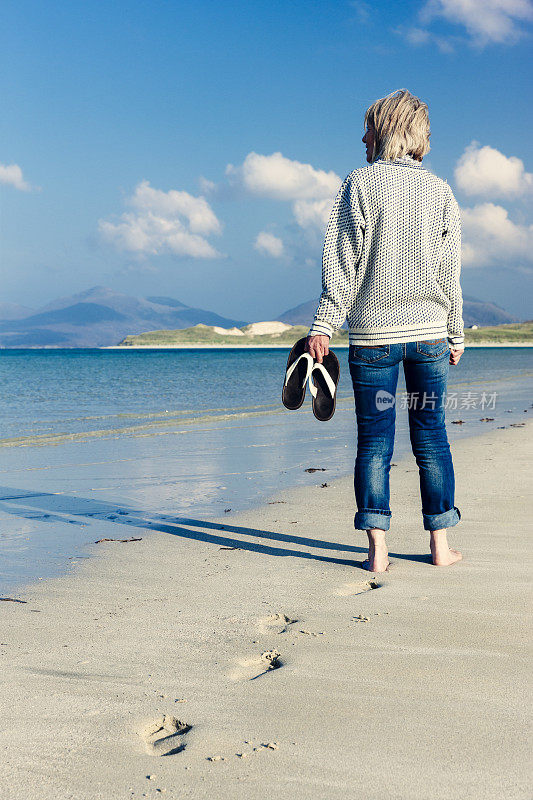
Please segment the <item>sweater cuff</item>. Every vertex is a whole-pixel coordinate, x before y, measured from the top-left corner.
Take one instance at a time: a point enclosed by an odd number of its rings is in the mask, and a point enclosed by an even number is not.
[[[448,335],[448,343],[452,349],[457,348],[464,348],[464,336]]]
[[[309,331],[308,336],[322,335],[326,335],[331,338],[333,334],[334,330],[332,326],[328,323],[324,321],[315,319]]]

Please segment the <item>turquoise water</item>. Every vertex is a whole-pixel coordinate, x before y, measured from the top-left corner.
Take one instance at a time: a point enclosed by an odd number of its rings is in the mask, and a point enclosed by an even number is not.
[[[57,443],[72,438],[78,439],[122,434],[135,436],[176,424],[193,424],[210,419],[225,419],[230,416],[258,416],[282,410],[280,395],[287,354],[286,350],[176,350],[130,351],[80,349],[76,350],[0,350],[0,377],[3,391],[0,403],[0,446],[22,446]],[[520,385],[527,384],[533,370],[533,350],[513,348],[494,349],[476,348],[467,351],[459,366],[450,370],[450,390],[463,391],[463,387],[477,386],[498,394],[497,405],[519,399]],[[347,350],[338,349],[342,367],[338,393],[339,398],[351,398],[351,387],[347,365]]]
[[[341,371],[336,414],[329,423],[319,423],[312,414],[309,397],[297,412],[289,412],[281,405],[281,391],[288,350],[221,350],[118,351],[112,350],[0,350],[0,373],[3,391],[0,402],[0,593],[5,593],[30,580],[67,572],[78,558],[91,556],[97,539],[147,535],[146,528],[164,533],[168,519],[195,521],[222,516],[269,501],[280,490],[304,484],[322,492],[322,484],[352,472],[356,445],[354,407],[345,349],[338,349]],[[449,398],[455,392],[457,406],[447,412],[450,441],[498,427],[521,423],[533,410],[533,351],[529,349],[477,349],[467,350],[459,366],[450,370]],[[400,403],[405,384],[399,380],[395,461],[409,452],[407,413]],[[351,536],[352,507],[346,510],[347,536]]]

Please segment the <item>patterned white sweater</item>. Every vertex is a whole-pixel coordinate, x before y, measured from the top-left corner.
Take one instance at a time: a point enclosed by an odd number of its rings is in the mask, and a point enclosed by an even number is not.
[[[356,345],[389,344],[447,337],[450,346],[463,346],[462,294],[459,280],[461,265],[461,228],[459,208],[449,185],[407,154],[393,161],[377,160],[373,164],[353,170],[344,180],[334,202],[325,237],[322,261],[322,293],[309,335],[324,334],[330,336],[347,321],[349,329],[349,343]]]

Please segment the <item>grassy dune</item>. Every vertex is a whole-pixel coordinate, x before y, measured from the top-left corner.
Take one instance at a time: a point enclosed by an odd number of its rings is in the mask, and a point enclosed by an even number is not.
[[[307,335],[308,326],[295,326],[281,333],[254,335],[245,332],[243,336],[216,334],[210,326],[197,325],[190,328],[175,330],[159,330],[125,337],[119,344],[124,347],[142,346],[201,345],[231,345],[235,346],[274,345],[292,345],[297,339]],[[525,342],[533,344],[533,321],[480,328],[476,330],[466,329],[465,334],[466,344],[485,343],[512,343]],[[339,344],[348,344],[348,330],[342,330],[335,333],[332,342]]]
[[[533,344],[533,322],[529,321],[522,323],[516,323],[493,326],[482,327],[475,330],[467,329],[465,332],[465,339],[466,343],[507,343],[511,344],[519,342],[525,342]]]
[[[127,336],[119,345],[124,346],[158,346],[182,344],[229,345],[237,346],[250,345],[275,345],[286,344],[292,346],[297,339],[307,335],[309,328],[305,326],[295,326],[281,333],[257,335],[252,335],[245,332],[243,336],[218,334],[214,332],[210,326],[197,325],[193,327],[179,330],[165,330],[148,332],[134,336]],[[335,340],[340,343],[344,340],[348,340],[348,331],[343,331],[341,335],[336,335]]]

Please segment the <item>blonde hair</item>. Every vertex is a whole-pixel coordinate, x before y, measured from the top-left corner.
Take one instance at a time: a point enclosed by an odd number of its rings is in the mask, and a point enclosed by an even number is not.
[[[428,110],[428,106],[406,89],[400,89],[373,103],[366,111],[364,121],[365,131],[368,126],[372,127],[375,133],[374,149],[372,155],[372,163],[379,158],[386,160],[394,160],[407,154],[420,161],[429,151],[430,126]]]

